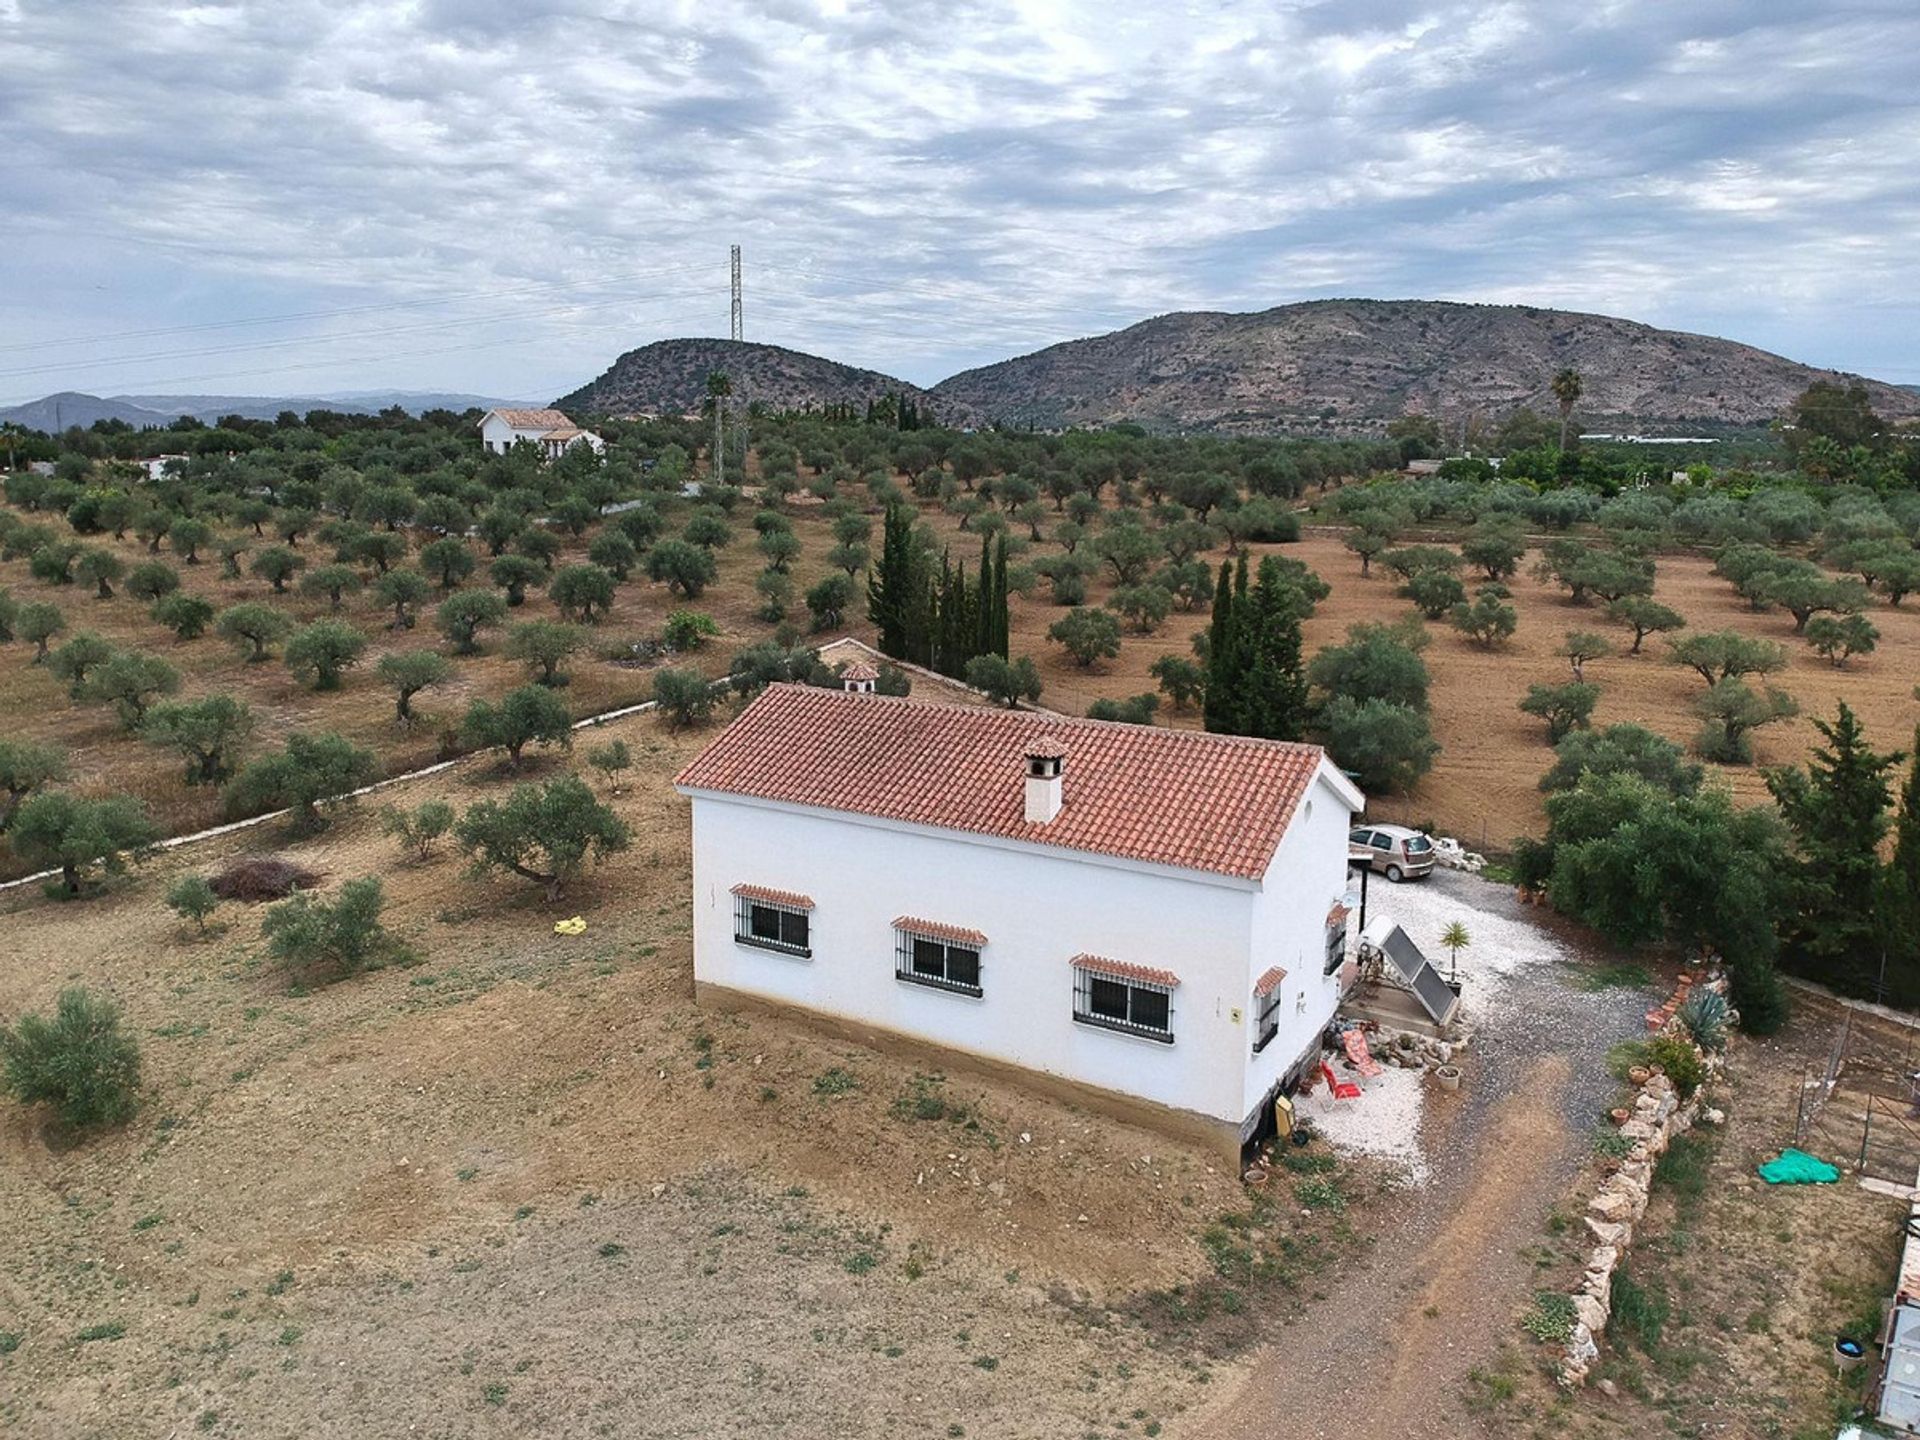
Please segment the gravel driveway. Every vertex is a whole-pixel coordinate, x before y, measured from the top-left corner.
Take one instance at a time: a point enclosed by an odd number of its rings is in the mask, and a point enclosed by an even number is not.
[[[1351,1280],[1272,1341],[1245,1387],[1203,1432],[1220,1440],[1372,1433],[1453,1437],[1479,1428],[1462,1403],[1469,1369],[1489,1363],[1501,1342],[1515,1337],[1510,1316],[1530,1292],[1531,1264],[1519,1253],[1540,1237],[1544,1215],[1588,1156],[1587,1137],[1615,1091],[1604,1057],[1614,1042],[1642,1034],[1651,992],[1635,988],[1584,989],[1580,969],[1617,959],[1550,913],[1519,904],[1507,888],[1458,872],[1440,871],[1418,885],[1371,887],[1369,914],[1391,913],[1444,969],[1446,953],[1434,947],[1435,927],[1459,918],[1476,936],[1459,961],[1475,1031],[1459,1093],[1427,1092],[1427,1180],[1378,1240],[1373,1257]]]

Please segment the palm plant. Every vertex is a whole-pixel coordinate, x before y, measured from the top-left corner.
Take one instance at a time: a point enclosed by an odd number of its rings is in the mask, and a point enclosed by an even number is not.
[[[1573,409],[1583,392],[1583,383],[1578,370],[1570,366],[1562,369],[1555,374],[1550,384],[1551,390],[1558,402],[1561,414],[1560,448],[1563,452],[1566,448]]]
[[[1701,989],[1693,992],[1677,1013],[1693,1040],[1703,1051],[1717,1052],[1725,1048],[1729,1019],[1728,1001],[1716,991]]]
[[[1455,920],[1447,925],[1440,938],[1440,943],[1450,951],[1450,978],[1457,978],[1457,960],[1459,951],[1471,945],[1470,933],[1462,922]]]

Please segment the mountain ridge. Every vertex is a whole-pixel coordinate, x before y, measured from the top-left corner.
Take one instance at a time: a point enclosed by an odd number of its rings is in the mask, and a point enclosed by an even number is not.
[[[732,382],[735,401],[764,404],[774,409],[794,409],[841,404],[861,406],[890,394],[902,395],[944,418],[966,422],[975,418],[969,407],[955,401],[938,401],[929,390],[887,374],[776,345],[698,337],[683,337],[652,342],[620,355],[598,378],[555,400],[553,405],[570,413],[671,415],[697,413],[707,400],[706,379],[714,371],[724,371]]]
[[[1157,428],[1256,432],[1283,429],[1375,429],[1406,413],[1499,418],[1523,406],[1552,412],[1551,377],[1566,365],[1581,371],[1581,415],[1679,423],[1756,424],[1772,420],[1814,380],[1864,384],[1875,406],[1894,418],[1920,413],[1920,397],[1884,382],[1806,365],[1739,342],[1585,312],[1439,301],[1317,300],[1249,312],[1170,312],[1106,334],[1067,341],[945,378],[931,391],[1001,422],[1052,428],[1131,421]]]

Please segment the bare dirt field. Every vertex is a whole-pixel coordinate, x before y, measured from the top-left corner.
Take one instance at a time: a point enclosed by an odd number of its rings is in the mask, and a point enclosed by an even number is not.
[[[61,905],[26,887],[0,899],[10,961],[0,973],[0,1014],[48,1006],[60,985],[81,981],[118,997],[143,1043],[145,1105],[131,1127],[72,1146],[15,1105],[0,1115],[0,1328],[19,1343],[0,1359],[0,1429],[32,1435],[215,1434],[872,1434],[1113,1435],[1205,1412],[1239,1374],[1245,1334],[1296,1308],[1317,1276],[1359,1248],[1373,1184],[1355,1168],[1345,1213],[1297,1214],[1283,1181],[1251,1206],[1237,1179],[1170,1141],[979,1079],[933,1073],[784,1024],[702,1012],[691,1003],[685,806],[665,782],[705,734],[669,736],[650,715],[610,726],[641,754],[641,775],[615,803],[635,830],[635,846],[553,908],[529,885],[470,879],[454,856],[402,864],[363,808],[284,852],[339,879],[384,875],[390,924],[423,958],[302,994],[262,956],[256,908],[225,906],[216,935],[194,937],[159,902],[167,877],[273,836],[241,834],[171,853],[96,900]],[[483,760],[396,790],[404,803],[433,790],[461,804],[504,783]],[[556,936],[552,922],[578,910],[586,935]]]

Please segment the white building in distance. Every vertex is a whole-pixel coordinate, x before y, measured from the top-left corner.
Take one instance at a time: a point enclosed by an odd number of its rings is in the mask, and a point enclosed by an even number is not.
[[[1347,833],[1364,799],[1316,746],[879,696],[862,690],[773,685],[676,777],[692,804],[695,992],[706,1003],[792,1008],[853,1038],[899,1037],[1122,1115],[1192,1135],[1232,1155],[1266,1126],[1273,1098],[1313,1066],[1338,1003],[1347,944]]]
[[[604,452],[605,442],[598,434],[581,428],[558,409],[494,409],[487,412],[479,423],[484,449],[489,453],[506,453],[515,443],[524,442],[536,445],[547,460],[556,459],[573,445],[584,443],[590,445],[596,454]]]

